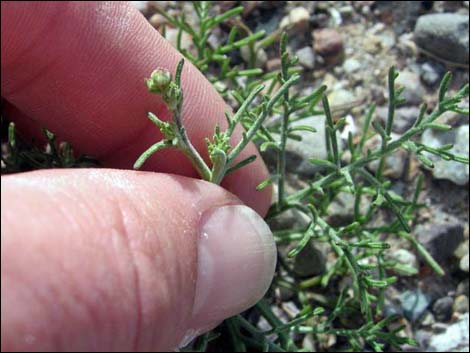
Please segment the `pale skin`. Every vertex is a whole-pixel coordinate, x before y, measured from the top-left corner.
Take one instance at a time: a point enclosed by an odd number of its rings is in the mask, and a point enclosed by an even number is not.
[[[55,170],[20,174],[1,177],[1,326],[2,350],[166,350],[176,348],[189,328],[205,329],[253,304],[265,289],[253,290],[251,297],[234,309],[219,316],[192,315],[195,295],[198,260],[198,229],[202,213],[221,206],[246,204],[264,216],[269,206],[272,190],[254,191],[256,185],[267,178],[268,172],[261,159],[229,176],[222,184],[224,188],[198,180],[190,162],[179,152],[169,150],[155,155],[145,165],[145,173],[130,170],[137,157],[161,137],[146,116],[148,110],[167,120],[164,104],[154,95],[148,93],[143,80],[156,67],[175,68],[180,56],[146,21],[139,12],[125,3],[61,2],[1,2],[1,80],[2,97],[6,100],[5,115],[13,119],[24,136],[38,139],[42,127],[47,127],[63,140],[69,141],[79,152],[96,156],[106,167],[121,169]],[[216,123],[224,124],[226,105],[200,73],[187,62],[183,74],[184,104],[183,117],[188,133],[196,148],[204,154],[204,137],[212,135]],[[254,146],[250,144],[239,158],[258,154]],[[267,284],[271,278],[262,278]]]

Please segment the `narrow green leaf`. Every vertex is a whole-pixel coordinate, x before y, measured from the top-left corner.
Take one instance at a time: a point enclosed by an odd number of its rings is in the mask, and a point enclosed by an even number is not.
[[[267,150],[271,148],[277,150],[275,151],[280,151],[280,149],[277,143],[270,141],[268,141],[261,144],[260,149],[261,152],[265,152]]]
[[[225,176],[247,165],[251,163],[256,160],[256,156],[254,155],[252,155],[250,156],[238,163],[234,166],[230,168],[226,171]]]
[[[217,16],[210,21],[208,25],[208,29],[209,29],[223,22],[229,18],[232,17],[236,16],[242,13],[243,11],[243,6],[238,6],[240,7],[233,8],[220,15]]]
[[[443,78],[440,84],[438,96],[438,99],[440,104],[444,101],[448,88],[450,81],[452,78],[452,74],[451,72],[447,72]]]
[[[432,123],[428,123],[430,124],[425,124],[424,127],[427,128],[443,131],[448,131],[452,129],[453,128],[449,125],[445,124]]]
[[[10,147],[13,149],[16,147],[16,141],[15,126],[14,122],[10,122],[9,124],[8,131],[8,139]]]
[[[273,175],[267,179],[259,184],[256,188],[257,191],[259,191],[263,189],[277,180],[280,177],[277,175]]]
[[[181,59],[178,63],[175,74],[175,82],[178,87],[181,87],[181,77],[182,71],[184,64],[184,59]]]
[[[434,164],[431,159],[430,159],[426,156],[422,154],[418,154],[416,155],[419,161],[424,165],[429,168],[434,168]]]
[[[165,148],[172,146],[172,141],[167,140],[163,140],[156,143],[150,147],[138,158],[133,167],[135,169],[140,169],[141,167],[145,162],[148,158],[158,151]]]
[[[288,258],[292,258],[298,255],[304,248],[308,243],[312,237],[314,233],[314,223],[312,222],[307,229],[304,234],[304,235],[300,241],[297,246],[290,251],[289,252],[287,256]]]
[[[335,170],[338,170],[337,165],[327,160],[320,159],[314,158],[310,158],[309,160],[312,164]]]
[[[318,131],[314,128],[310,126],[304,125],[297,125],[299,126],[292,127],[288,129],[288,132],[303,131],[311,132],[314,133]]]

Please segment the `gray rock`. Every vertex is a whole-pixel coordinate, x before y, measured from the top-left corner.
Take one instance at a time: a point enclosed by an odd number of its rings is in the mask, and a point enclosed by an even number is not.
[[[426,62],[421,67],[421,72],[420,76],[422,81],[428,86],[433,88],[433,87],[437,86],[445,73],[445,68],[442,64],[438,63]]]
[[[299,59],[299,64],[308,69],[312,69],[314,68],[315,60],[315,56],[314,52],[312,48],[308,46],[306,46],[296,51],[295,54]]]
[[[312,242],[309,242],[295,258],[294,263],[293,270],[295,274],[301,277],[306,277],[318,275],[324,272],[326,268],[326,260],[323,252],[318,249],[314,246]]]
[[[392,130],[397,133],[402,134],[412,127],[419,115],[419,108],[416,106],[403,106],[405,107],[400,107],[395,110],[394,120],[393,123]],[[376,112],[377,116],[384,124],[387,120],[388,116],[388,107],[381,106],[376,108]]]
[[[427,130],[422,134],[422,143],[434,148],[442,146],[446,144],[454,144],[454,147],[450,151],[451,153],[469,158],[469,125],[465,125],[453,130],[444,132],[441,131]],[[458,185],[466,185],[469,180],[469,165],[453,161],[445,161],[438,157],[430,154],[426,154],[434,163],[434,167],[432,170],[433,176],[437,179],[446,179],[451,181]]]
[[[407,151],[400,149],[386,157],[385,162],[385,166],[384,175],[391,178],[398,179],[402,177],[405,169],[405,164],[407,156]],[[381,145],[381,136],[376,135],[370,139],[366,142],[364,147],[366,151],[369,150],[374,150]],[[375,173],[378,169],[380,161],[376,160],[368,164],[367,168]],[[391,135],[391,141],[396,140],[400,135],[393,133]]]
[[[467,313],[456,322],[447,326],[444,332],[432,335],[429,344],[427,351],[443,352],[447,352],[454,351],[465,349],[468,351],[469,341],[469,314]]]
[[[399,264],[406,265],[411,267],[416,270],[416,274],[418,271],[419,266],[418,261],[416,255],[411,252],[407,250],[402,248],[403,249],[399,249],[391,251],[390,251],[387,257],[387,259],[394,260]],[[415,274],[411,273],[399,272],[403,275],[408,276],[412,276]]]
[[[345,89],[337,89],[330,93],[328,96],[329,101],[331,106],[346,106],[354,104],[357,100],[356,96],[349,90]]]
[[[344,71],[349,74],[355,72],[360,69],[361,65],[361,63],[357,60],[353,58],[349,58],[344,61],[343,66]]]
[[[418,225],[414,230],[417,239],[426,249],[437,262],[442,262],[452,256],[455,250],[463,239],[464,237],[464,229],[458,218],[442,213],[436,216],[435,216],[433,221],[428,223]]]
[[[328,207],[327,213],[328,215],[328,220],[330,224],[335,226],[344,225],[349,223],[353,220],[354,216],[354,209],[355,197],[351,193],[345,192],[340,192],[332,203]]]
[[[449,321],[452,315],[453,307],[453,302],[454,302],[452,298],[448,296],[436,300],[436,301],[433,305],[433,310],[436,320],[440,321],[445,322]]]
[[[277,30],[279,27],[282,16],[281,14],[276,14],[275,10],[274,12],[273,10],[272,14],[267,21],[263,18],[263,21],[258,22],[254,32],[264,31],[267,33],[271,33]]]
[[[417,56],[417,48],[416,44],[413,39],[413,34],[411,33],[404,33],[398,37],[397,49],[405,56],[408,57],[413,57]]]
[[[178,30],[174,28],[167,28],[165,33],[165,37],[171,44],[174,48],[177,48],[178,42],[178,36],[179,30]],[[188,33],[183,31],[181,37],[181,48],[187,50],[191,50],[191,49],[194,45],[192,39],[192,38]]]
[[[412,71],[404,71],[399,73],[399,75],[396,80],[397,85],[404,86],[404,91],[402,95],[406,99],[405,105],[419,105],[423,101],[423,97],[425,93],[425,91],[420,81],[419,75]]]
[[[420,321],[420,325],[423,327],[430,327],[435,324],[435,320],[434,316],[431,312],[427,311],[422,315],[422,317]]]
[[[469,312],[469,298],[465,295],[460,295],[456,297],[456,298],[453,305],[453,311],[457,313],[463,314]]]
[[[470,294],[469,285],[469,280],[470,279],[466,278],[458,284],[456,291],[456,294],[459,295],[463,294],[467,296],[467,298]]]
[[[408,290],[402,293],[400,300],[404,315],[409,321],[413,322],[419,319],[427,309],[431,303],[429,297],[422,292],[421,289],[416,289],[414,290]]]
[[[257,67],[264,67],[268,60],[268,57],[266,51],[262,48],[255,48],[256,52],[256,56],[255,65]],[[251,52],[248,46],[244,46],[240,48],[240,54],[243,60],[247,63],[249,63],[251,59]]]
[[[470,121],[469,119],[469,115],[462,114],[457,112],[447,111],[442,114],[436,121],[438,123],[446,124],[450,125],[455,128],[464,125],[469,125]],[[468,102],[466,105],[464,102],[463,106],[467,106],[468,108]]]
[[[469,244],[468,239],[467,241],[463,241],[457,248],[454,253],[454,256],[458,258],[459,259],[463,258],[465,255],[469,254]],[[464,228],[464,232],[465,234],[465,230]]]
[[[427,330],[418,330],[416,333],[414,338],[418,344],[422,351],[426,351],[427,346],[428,347],[432,337],[432,332],[431,332]]]
[[[288,301],[283,303],[282,302],[281,306],[284,311],[290,318],[291,319],[295,318],[300,312],[300,310],[297,306],[293,301]]]
[[[394,315],[398,315],[402,316],[403,314],[403,310],[399,304],[400,303],[396,303],[393,301],[386,299],[384,305],[383,311],[384,313],[385,318],[386,317]]]
[[[282,230],[299,228],[303,228],[307,226],[310,220],[304,213],[299,211],[300,210],[292,209],[286,211],[272,219],[268,222],[271,229],[274,230]]]
[[[313,338],[313,334],[309,333],[308,335],[307,333],[302,341],[302,346],[305,351],[310,352],[315,352],[316,350],[315,339]]]
[[[419,47],[433,55],[445,60],[456,63],[467,65],[469,64],[469,21],[468,14],[463,14],[444,13],[438,14],[423,15],[419,18],[416,24],[414,32],[414,37],[416,42]]]
[[[469,271],[469,255],[468,253],[462,257],[460,261],[459,266],[461,270],[468,273]]]
[[[292,127],[303,125],[307,125],[316,129],[316,133],[305,131],[297,131],[296,134],[303,139],[300,142],[292,139],[287,139],[286,150],[286,168],[288,172],[294,173],[305,176],[312,176],[323,169],[309,162],[309,158],[327,159],[326,134],[325,124],[326,118],[320,115],[305,118],[291,124]],[[268,164],[275,164],[277,154],[273,150],[269,150],[263,153],[263,157]],[[279,139],[279,135],[274,135],[274,139]]]

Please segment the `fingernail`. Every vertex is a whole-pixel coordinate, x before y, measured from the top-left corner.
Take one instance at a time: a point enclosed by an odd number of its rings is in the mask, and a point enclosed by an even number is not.
[[[193,309],[193,327],[200,327],[232,316],[254,305],[266,292],[272,280],[275,268],[277,253],[272,234],[268,226],[260,216],[250,208],[242,205],[226,206],[210,210],[203,214],[201,219],[198,246],[198,267],[195,299]]]

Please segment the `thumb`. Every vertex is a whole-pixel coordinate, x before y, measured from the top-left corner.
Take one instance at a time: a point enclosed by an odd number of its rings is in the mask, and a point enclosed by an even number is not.
[[[87,170],[52,170],[1,177],[1,329],[2,350],[51,350],[84,351],[171,350],[189,338],[210,328],[222,320],[252,306],[267,290],[273,275],[276,259],[276,251],[270,230],[258,214],[240,203],[239,199],[217,186],[201,181],[178,176],[152,173],[91,169]]]

